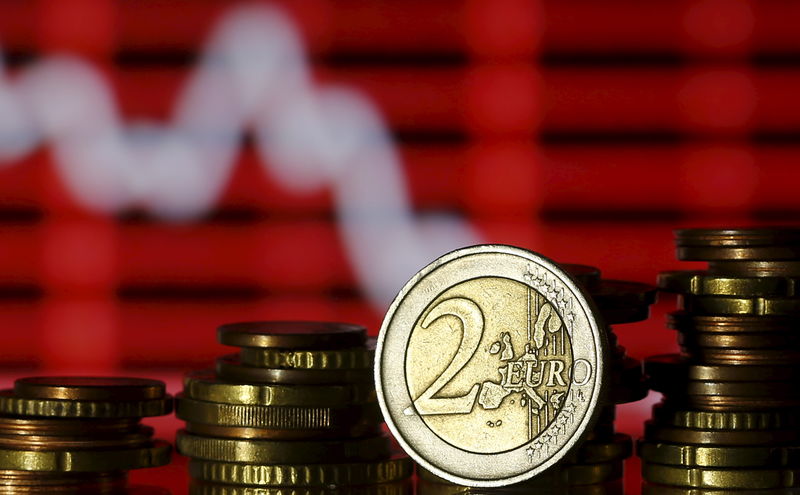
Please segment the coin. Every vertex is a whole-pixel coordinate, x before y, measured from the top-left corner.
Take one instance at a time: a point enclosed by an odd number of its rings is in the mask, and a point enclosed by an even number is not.
[[[224,426],[253,427],[286,430],[336,430],[347,429],[364,421],[380,422],[380,411],[375,403],[364,405],[338,408],[299,406],[266,406],[209,402],[190,399],[178,394],[176,405],[176,416],[186,421]]]
[[[295,487],[312,486],[324,486],[330,489],[344,486],[392,482],[408,478],[413,472],[413,462],[404,455],[395,455],[389,459],[365,462],[312,464],[249,464],[237,462],[218,462],[193,459],[189,460],[189,473],[193,479],[210,482],[259,486],[291,486]]]
[[[800,276],[800,261],[784,261],[740,260],[738,261],[710,261],[708,264],[708,273],[732,276],[763,277],[795,277]]]
[[[296,349],[339,349],[363,346],[366,341],[366,328],[357,325],[342,323],[303,321],[262,321],[260,322],[242,322],[223,325],[218,328],[218,339],[221,344],[240,347]]]
[[[508,246],[486,245],[461,249],[437,259],[412,278],[400,292],[384,318],[376,352],[376,386],[383,415],[398,442],[422,467],[451,482],[472,486],[496,487],[531,479],[560,460],[588,434],[607,386],[605,358],[608,354],[605,329],[598,324],[592,302],[562,269],[552,262],[532,252]]]
[[[773,398],[769,397],[744,397],[737,395],[686,395],[681,397],[670,397],[670,402],[675,401],[676,404],[680,403],[689,408],[707,411],[761,411],[775,409],[800,408],[800,400],[794,399],[788,399],[784,397]]]
[[[0,390],[0,413],[27,416],[74,418],[125,418],[159,416],[167,414],[172,411],[172,399],[168,396],[162,399],[139,401],[94,401],[72,400],[30,399],[15,396],[13,390]]]
[[[711,229],[688,229],[676,231],[677,259],[687,261],[722,261],[745,260],[763,261],[794,260],[800,258],[800,229],[788,227],[784,228]]]
[[[574,454],[569,454],[567,462],[573,464],[587,464],[604,463],[627,458],[631,456],[632,452],[632,440],[630,436],[622,433],[616,433],[610,442],[596,441],[589,441],[585,442],[576,450]]]
[[[679,295],[681,309],[692,313],[720,315],[745,315],[762,316],[779,315],[796,316],[800,315],[800,298],[788,297],[745,297],[723,296],[695,296]]]
[[[623,460],[600,463],[567,465],[562,468],[566,474],[568,485],[587,485],[606,482],[611,480],[620,479],[623,475]]]
[[[203,401],[233,404],[243,404],[273,406],[297,406],[338,407],[376,401],[374,385],[370,383],[356,383],[332,385],[310,385],[252,384],[230,383],[218,379],[212,370],[189,372],[184,379],[184,396]]]
[[[681,487],[677,487],[647,483],[642,483],[642,495],[745,495],[797,495],[797,490],[789,488],[784,488],[757,490],[748,490],[745,492],[736,488],[728,489],[718,489],[710,490],[701,488]]]
[[[673,427],[657,424],[651,421],[645,421],[645,439],[649,441],[681,444],[729,446],[734,445],[742,446],[747,445],[783,445],[798,441],[800,437],[800,430],[793,429],[773,430],[756,430],[752,431],[744,430],[705,430]]]
[[[198,482],[190,482],[189,489],[189,495],[332,495],[336,494],[359,495],[410,495],[414,492],[412,484],[407,482],[400,482],[364,485],[346,487],[346,490],[334,490],[324,487],[264,487],[244,486]]]
[[[678,343],[683,346],[692,347],[750,349],[798,348],[800,344],[800,334],[784,332],[751,334],[737,333],[730,334],[716,333],[690,333],[678,332]]]
[[[237,353],[219,357],[216,361],[216,370],[219,377],[226,380],[263,383],[304,384],[320,384],[362,382],[370,382],[372,378],[372,369],[286,369],[264,368],[242,365]]]
[[[798,295],[798,287],[800,287],[800,277],[738,277],[715,274],[699,271],[669,271],[658,273],[658,285],[661,290],[701,296],[708,295],[757,297],[764,296],[792,297]]]
[[[765,467],[796,466],[800,461],[800,448],[771,446],[758,447],[748,446],[706,446],[674,444],[658,442],[649,442],[640,440],[637,445],[637,452],[643,461],[659,464],[678,466],[692,466],[714,468],[752,467],[750,468]]]
[[[724,365],[791,366],[800,361],[800,351],[788,349],[734,349],[693,347],[681,346],[681,353],[691,360],[712,365]]]
[[[587,265],[575,264],[559,263],[559,266],[571,276],[580,284],[584,287],[588,289],[595,287],[600,283],[601,277],[601,271],[596,267]]]
[[[176,445],[179,452],[190,457],[214,461],[250,463],[256,464],[317,463],[332,459],[340,461],[370,461],[390,457],[390,439],[384,435],[350,440],[320,440],[316,441],[302,440],[271,440],[227,439],[199,436],[180,430],[176,436]]]
[[[658,423],[676,427],[697,429],[744,430],[777,429],[796,428],[800,422],[797,418],[796,411],[788,410],[740,412],[736,411],[702,411],[679,408],[664,403],[653,406],[653,417]]]
[[[738,333],[744,333],[748,334],[764,332],[768,334],[782,332],[794,333],[800,324],[800,319],[787,316],[760,316],[738,315],[699,315],[681,311],[677,311],[667,314],[667,327],[686,332],[721,333],[725,334]]]
[[[139,426],[139,418],[129,418],[105,420],[101,419],[50,419],[2,416],[0,414],[0,435],[46,435],[56,437],[60,436],[99,435],[109,435],[129,433],[137,430]]]
[[[370,339],[366,347],[334,350],[289,350],[266,348],[242,348],[239,354],[242,365],[267,368],[277,368],[327,370],[354,369],[372,369],[374,361],[374,340]]]
[[[657,295],[657,288],[648,284],[626,281],[602,279],[597,287],[590,289],[590,295],[597,306],[601,308],[615,308],[637,306],[648,306],[655,303]]]
[[[737,382],[752,382],[756,380],[771,381],[791,381],[800,377],[800,370],[792,366],[745,366],[723,365],[704,365],[687,362],[684,358],[677,354],[667,354],[648,357],[644,362],[645,373],[656,383],[671,383],[678,387],[682,387],[684,381]]]
[[[140,426],[136,431],[100,437],[87,435],[69,436],[62,435],[58,436],[44,435],[0,435],[0,449],[15,449],[35,451],[42,450],[52,450],[95,449],[120,449],[147,446],[151,441],[153,431],[152,427]]]
[[[257,427],[222,426],[209,424],[186,422],[185,427],[186,431],[197,435],[227,438],[280,440],[299,439],[322,439],[373,436],[381,433],[382,419],[370,421],[364,421],[336,428],[322,429],[303,429],[285,430]]]
[[[137,378],[117,377],[63,376],[38,376],[17,379],[14,384],[14,392],[17,397],[31,399],[75,400],[86,401],[143,401],[164,399],[165,395],[165,385],[163,381]]]
[[[762,489],[792,487],[800,486],[800,469],[717,469],[669,466],[650,463],[642,463],[642,477],[646,480],[654,483],[658,483],[701,488],[711,488]]]
[[[12,449],[0,449],[0,470],[35,471],[81,472],[92,472],[115,471],[160,466],[168,464],[170,460],[171,444],[156,439],[150,446],[114,449],[46,450],[39,451]]]

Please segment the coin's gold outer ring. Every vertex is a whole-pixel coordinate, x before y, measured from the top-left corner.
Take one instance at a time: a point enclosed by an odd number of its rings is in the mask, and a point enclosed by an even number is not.
[[[606,364],[609,352],[605,327],[593,302],[577,282],[554,262],[528,250],[504,245],[478,245],[453,251],[432,262],[409,280],[391,304],[381,326],[376,349],[375,383],[380,406],[388,427],[402,448],[421,466],[436,475],[453,483],[476,487],[500,487],[531,479],[557,463],[590,433],[608,393],[608,368]],[[592,365],[594,372],[590,381],[592,386],[585,401],[576,413],[571,435],[557,443],[554,453],[537,464],[525,452],[533,440],[509,451],[493,454],[467,452],[448,443],[433,433],[418,414],[402,414],[413,404],[405,380],[405,360],[397,357],[404,355],[414,323],[434,297],[447,288],[469,280],[485,277],[507,278],[537,290],[524,276],[532,269],[542,269],[572,297],[573,308],[577,313],[571,332],[581,334],[579,338],[573,337],[573,359],[584,359]],[[386,359],[387,353],[395,358]]]

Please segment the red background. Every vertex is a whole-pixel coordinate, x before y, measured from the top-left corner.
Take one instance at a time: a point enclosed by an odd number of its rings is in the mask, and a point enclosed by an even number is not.
[[[675,261],[671,229],[691,225],[732,225],[793,222],[799,209],[800,75],[800,4],[790,0],[602,0],[402,0],[308,0],[285,3],[307,44],[316,81],[340,83],[368,95],[388,122],[402,156],[403,170],[416,213],[453,212],[467,220],[486,242],[503,242],[531,248],[557,260],[597,265],[607,277],[653,282],[658,271],[690,266]],[[104,216],[81,207],[64,186],[47,145],[0,170],[0,357],[5,384],[20,374],[70,372],[121,373],[163,377],[176,392],[181,371],[206,366],[225,349],[215,343],[214,328],[222,322],[251,319],[324,319],[363,323],[376,334],[383,312],[365,301],[338,232],[329,190],[300,195],[285,190],[260,167],[251,146],[245,141],[232,179],[214,210],[194,222],[170,223],[137,211]],[[80,55],[106,76],[125,118],[165,119],[214,22],[235,3],[221,0],[1,0],[0,41],[11,74],[45,55],[64,52]],[[675,349],[674,336],[663,328],[663,315],[675,302],[663,297],[649,322],[617,327],[621,342],[636,358]],[[637,435],[645,407],[626,406],[621,414],[620,429]],[[185,488],[180,466],[171,466],[154,476],[180,494]],[[163,435],[171,436],[177,422],[159,419]]]

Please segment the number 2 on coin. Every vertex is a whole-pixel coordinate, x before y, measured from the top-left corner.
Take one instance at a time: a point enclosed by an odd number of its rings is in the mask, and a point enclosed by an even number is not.
[[[450,414],[466,414],[472,411],[481,385],[476,382],[467,394],[459,397],[433,397],[462,370],[478,349],[484,330],[484,319],[480,308],[471,300],[459,296],[439,302],[427,315],[420,325],[423,329],[427,328],[442,317],[453,316],[459,319],[463,335],[456,354],[445,369],[413,403],[419,415]]]

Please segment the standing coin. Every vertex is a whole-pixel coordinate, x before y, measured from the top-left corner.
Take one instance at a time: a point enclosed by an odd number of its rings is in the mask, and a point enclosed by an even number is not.
[[[496,487],[531,479],[562,459],[572,447],[584,439],[595,419],[607,385],[605,357],[608,352],[605,331],[597,322],[595,309],[576,283],[556,264],[532,252],[508,246],[486,245],[461,249],[436,260],[412,278],[400,292],[385,317],[377,345],[375,374],[377,391],[383,415],[399,443],[422,467],[449,481],[470,486]]]

